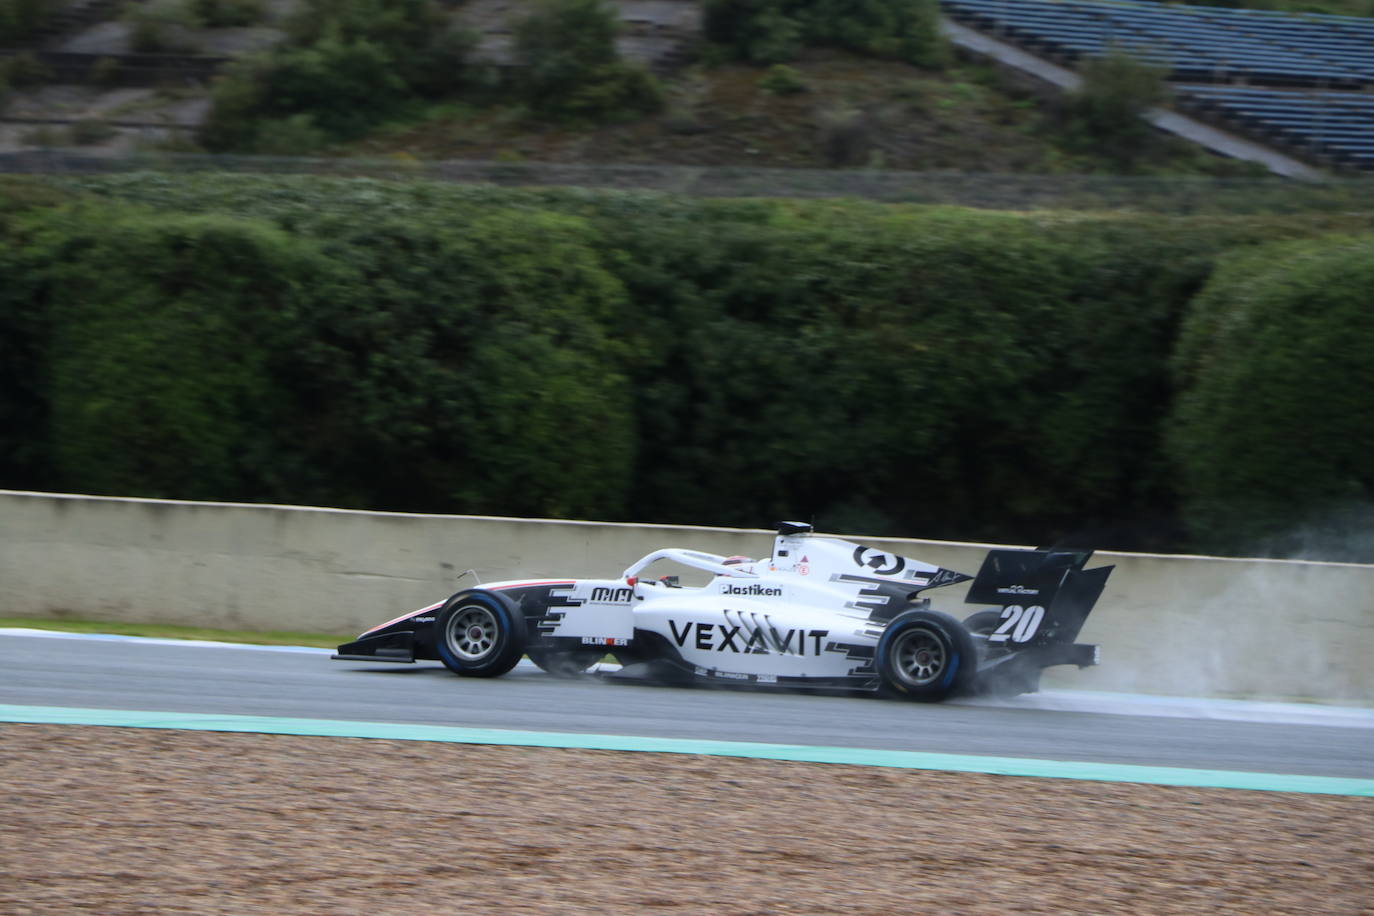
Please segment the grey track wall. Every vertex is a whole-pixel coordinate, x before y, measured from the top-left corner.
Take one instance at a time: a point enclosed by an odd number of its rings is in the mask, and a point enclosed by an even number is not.
[[[723,554],[767,555],[771,547],[771,531],[362,512],[318,508],[162,501],[0,491],[0,616],[69,617],[245,629],[331,632],[346,637],[400,613],[432,603],[475,581],[468,568],[484,581],[532,576],[612,576],[657,546],[686,546]],[[1055,669],[1046,686],[1206,696],[1269,697],[1374,702],[1374,565],[1100,553],[1092,563],[1118,566],[1080,638],[1103,645],[1102,666],[1086,671]],[[859,537],[863,542],[956,569],[975,571],[988,545]],[[960,616],[973,610],[954,592],[937,594],[936,605]]]

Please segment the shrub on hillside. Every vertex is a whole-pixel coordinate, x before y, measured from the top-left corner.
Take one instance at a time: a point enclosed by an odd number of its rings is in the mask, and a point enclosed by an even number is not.
[[[284,49],[237,64],[212,90],[213,108],[202,130],[203,141],[212,148],[241,148],[264,153],[263,138],[273,125],[297,117],[307,118],[312,126],[331,139],[354,138],[391,113],[405,98],[406,85],[392,66],[392,58],[383,47],[365,40],[328,36],[304,48]]]
[[[208,27],[242,27],[254,25],[261,22],[266,14],[266,0],[189,0],[191,9],[202,24]]]
[[[199,44],[192,32],[203,25],[195,10],[181,0],[150,0],[130,8],[123,17],[129,28],[130,49],[136,53],[163,53],[190,54],[200,50]]]
[[[935,0],[809,0],[796,6],[811,44],[837,47],[863,54],[905,61],[919,66],[938,67],[948,62],[948,48],[939,29],[939,7]]]
[[[1064,99],[1061,119],[1064,142],[1071,150],[1105,155],[1123,169],[1130,169],[1158,145],[1155,128],[1143,118],[1148,110],[1167,102],[1170,96],[1166,70],[1143,61],[1121,48],[1113,48],[1103,57],[1087,59],[1080,69],[1081,86]]]
[[[1186,519],[1200,546],[1216,550],[1289,552],[1302,528],[1356,515],[1374,502],[1374,411],[1369,408],[1374,386],[1374,311],[1370,307],[1370,290],[1374,288],[1374,236],[1330,238],[1265,247],[1226,258],[1194,305],[1182,332],[1174,364],[1179,392],[1167,444],[1182,477]],[[1344,557],[1370,563],[1366,543],[1366,555]]]
[[[456,26],[435,0],[307,0],[288,23],[289,45],[298,48],[309,48],[329,39],[347,44],[366,42],[382,50],[406,86],[421,94],[428,94],[457,85],[477,36]]]
[[[774,64],[768,68],[764,76],[759,79],[758,86],[765,91],[778,95],[794,95],[808,91],[809,86],[796,69],[785,64]]]
[[[920,66],[939,67],[948,61],[948,47],[940,32],[938,4],[933,0],[730,0],[706,0],[703,28],[706,39],[726,47],[735,58],[758,63],[778,63],[795,59],[803,47],[834,47],[874,56],[901,60]]]
[[[30,88],[46,84],[54,78],[53,71],[46,65],[31,51],[23,51],[0,62],[0,81],[14,88]]]
[[[31,38],[50,18],[58,8],[57,0],[0,0],[0,45],[16,44]]]
[[[617,8],[604,0],[537,0],[530,12],[514,22],[515,53],[524,100],[532,111],[546,117],[600,119],[634,116],[661,110],[664,96],[657,80],[642,66],[622,60],[615,42],[621,26]]]
[[[461,83],[467,54],[475,39],[468,33],[452,26],[432,0],[311,0],[290,24],[290,41],[275,50],[237,62],[214,84],[212,106],[199,138],[208,149],[304,153],[328,141],[353,139],[403,111],[414,99],[442,95]]]
[[[703,33],[707,40],[726,48],[737,59],[758,64],[773,64],[796,60],[806,43],[801,22],[786,13],[780,0],[707,0],[704,8]]]

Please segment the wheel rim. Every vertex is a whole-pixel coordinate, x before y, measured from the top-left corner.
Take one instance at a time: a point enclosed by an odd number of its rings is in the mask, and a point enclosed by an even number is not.
[[[478,605],[469,605],[461,608],[451,615],[445,627],[445,642],[454,655],[465,661],[480,661],[494,650],[499,634],[498,624],[494,613],[488,608]]]
[[[948,662],[948,652],[944,643],[933,631],[919,627],[915,627],[898,636],[892,652],[896,674],[905,682],[917,686],[922,686],[935,682],[944,672]]]

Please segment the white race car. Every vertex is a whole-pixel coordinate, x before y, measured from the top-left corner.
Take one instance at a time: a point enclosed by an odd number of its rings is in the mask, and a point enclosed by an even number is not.
[[[767,559],[721,556],[683,548],[663,548],[641,558],[615,579],[546,579],[501,581],[466,589],[445,600],[374,627],[337,650],[336,660],[403,662],[435,658],[462,677],[492,677],[507,673],[526,654],[545,671],[562,676],[582,675],[610,654],[623,666],[613,676],[671,681],[846,689],[891,693],[933,702],[955,693],[988,692],[1011,694],[1035,691],[1043,668],[1064,663],[1085,667],[1098,663],[1098,646],[1074,643],[1081,626],[1103,590],[1112,566],[1083,569],[1091,551],[991,549],[974,576],[839,539],[812,534],[809,524],[783,522]],[[964,602],[986,606],[962,620],[934,608],[927,593],[971,580]],[[644,575],[659,562],[680,564],[705,584],[681,586],[679,576]]]

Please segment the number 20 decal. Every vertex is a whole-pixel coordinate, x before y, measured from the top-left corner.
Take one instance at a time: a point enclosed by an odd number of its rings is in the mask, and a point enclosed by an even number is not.
[[[1036,605],[1025,607],[1018,605],[1010,605],[1002,609],[1002,623],[988,638],[988,642],[997,643],[1009,641],[1017,643],[1025,643],[1033,638],[1043,618],[1045,610],[1043,606]]]

